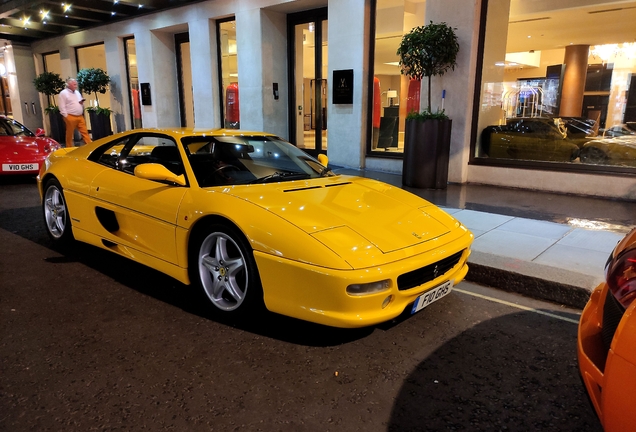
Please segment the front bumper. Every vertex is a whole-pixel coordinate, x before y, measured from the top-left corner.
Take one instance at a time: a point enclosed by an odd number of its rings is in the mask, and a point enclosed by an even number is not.
[[[445,255],[441,256],[437,251],[423,253],[385,265],[355,270],[341,270],[327,269],[258,252],[254,253],[261,279],[266,307],[271,311],[296,318],[331,326],[349,328],[370,326],[390,320],[398,316],[422,294],[450,280],[456,285],[464,278],[468,270],[467,261],[470,252],[472,234],[468,233],[449,244],[445,245]],[[444,274],[428,282],[410,289],[399,290],[397,280],[399,276],[432,263],[463,250],[462,256],[457,264]],[[352,284],[375,282],[389,279],[389,288],[382,292],[366,295],[355,296],[347,294],[346,287]],[[385,304],[390,295],[390,301]]]

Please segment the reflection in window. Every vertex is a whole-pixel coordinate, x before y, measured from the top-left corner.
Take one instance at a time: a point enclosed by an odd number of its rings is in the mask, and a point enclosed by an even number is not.
[[[77,66],[78,70],[89,68],[99,68],[107,72],[105,56],[105,47],[103,43],[99,44],[76,48]],[[87,109],[98,107],[98,97],[100,101],[99,107],[104,108],[110,108],[110,104],[111,96],[110,87],[108,87],[105,93],[98,96],[94,94],[83,94],[83,95],[86,100],[83,106]],[[86,116],[87,129],[91,130],[92,128],[90,120],[90,116]],[[78,89],[83,93],[82,89]],[[111,116],[111,122],[113,117]]]
[[[43,54],[44,71],[59,74],[64,81],[67,77],[62,75],[60,52],[55,52],[53,53]],[[57,94],[53,96],[48,96],[48,102],[47,100],[49,106],[54,105],[58,106],[58,100]]]
[[[598,5],[578,5],[552,10],[535,10],[540,6],[515,0],[489,0],[486,20],[477,140],[474,157],[484,160],[506,160],[556,162],[580,166],[601,165],[636,167],[635,135],[631,135],[629,125],[636,121],[636,47],[628,35],[611,32],[617,43],[608,45],[602,43],[607,39],[607,20],[591,22],[587,18]],[[616,13],[611,16],[612,28],[629,28],[631,20],[628,13]],[[536,18],[538,12],[547,17],[538,28]],[[586,28],[585,32],[574,32],[578,28]],[[569,35],[567,40],[563,38],[563,34]]]
[[[237,53],[236,32],[236,22],[233,18],[232,20],[219,22],[218,26],[219,42],[219,53],[221,60],[220,69],[223,100],[223,124],[225,128],[232,129],[240,129],[240,114],[239,91]]]
[[[132,128],[134,129],[143,127],[142,123],[140,91],[137,66],[136,51],[135,41],[132,37],[124,40],[125,46],[127,70],[128,75],[129,91],[130,109],[132,121]]]
[[[375,45],[373,71],[373,96],[371,134],[372,138],[370,148],[371,152],[403,152],[405,118],[409,111],[420,111],[420,82],[401,75],[398,64],[399,58],[396,52],[403,36],[416,26],[425,25],[425,2],[415,3],[403,0],[388,0],[383,2],[378,1],[376,6]]]

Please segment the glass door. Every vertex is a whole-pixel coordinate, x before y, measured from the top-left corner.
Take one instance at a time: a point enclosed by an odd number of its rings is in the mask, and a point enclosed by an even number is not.
[[[195,127],[193,98],[192,79],[189,34],[186,33],[175,34],[175,42],[177,61],[177,73],[179,89],[180,115],[182,127]]]
[[[134,37],[124,38],[124,46],[129,94],[130,108],[129,106],[132,122],[132,128],[134,129],[143,127],[141,109],[140,89],[137,68],[136,53],[136,49]]]
[[[327,68],[328,50],[327,23],[327,8],[288,15],[288,31],[290,51],[289,55],[292,60],[290,64],[290,101],[292,117],[290,123],[290,139],[295,145],[311,154],[315,155],[327,152],[327,97],[328,93]]]

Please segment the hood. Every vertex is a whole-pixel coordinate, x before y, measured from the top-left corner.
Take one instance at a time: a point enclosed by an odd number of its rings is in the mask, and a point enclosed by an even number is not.
[[[4,136],[0,138],[0,158],[8,160],[22,159],[27,160],[34,160],[45,157],[52,151],[56,150],[59,146],[56,141],[45,138]]]
[[[226,192],[257,205],[281,217],[326,244],[338,253],[350,247],[355,248],[364,243],[369,243],[383,253],[387,253],[427,242],[449,233],[455,227],[453,218],[435,218],[439,210],[426,201],[400,189],[372,180],[353,177],[338,176],[322,179],[230,188]],[[353,237],[344,233],[354,233],[358,241],[351,245],[348,239]],[[426,206],[431,206],[431,215],[425,210]]]
[[[20,137],[4,136],[0,138],[0,154],[3,159],[6,159],[32,157],[40,153],[40,149],[34,138],[28,137]]]

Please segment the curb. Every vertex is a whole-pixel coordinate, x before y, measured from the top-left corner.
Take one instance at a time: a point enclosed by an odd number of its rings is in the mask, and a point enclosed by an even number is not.
[[[538,299],[545,300],[581,309],[587,304],[592,290],[603,281],[602,277],[586,275],[579,272],[557,268],[539,264],[473,251],[468,261],[469,270],[465,279],[469,281]]]

